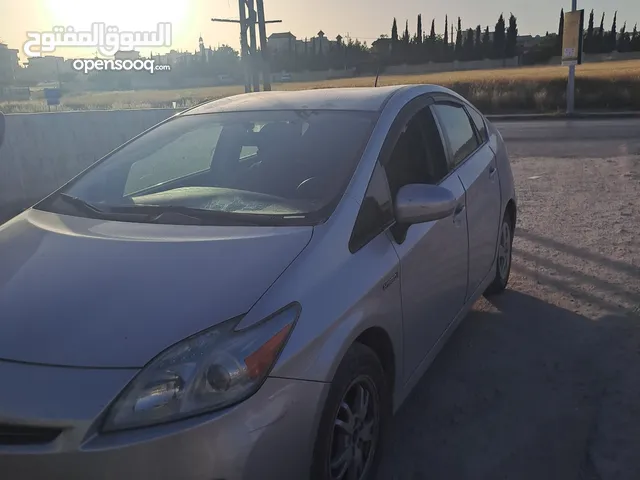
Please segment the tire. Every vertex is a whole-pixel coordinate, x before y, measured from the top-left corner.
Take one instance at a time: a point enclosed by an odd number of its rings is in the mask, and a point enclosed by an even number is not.
[[[315,480],[332,480],[356,478],[358,480],[374,479],[380,458],[381,442],[391,416],[391,393],[383,368],[376,354],[369,348],[356,342],[347,352],[337,370],[331,385],[322,414],[314,447],[312,467],[309,479]],[[349,477],[348,468],[355,468],[355,458],[361,458],[361,469],[355,477]],[[359,400],[368,398],[365,415],[360,415],[357,406],[363,404]],[[345,403],[350,409],[344,408]],[[340,463],[339,458],[345,460]]]
[[[497,255],[495,276],[492,282],[483,294],[486,296],[496,295],[501,293],[506,289],[510,276],[512,261],[512,248],[514,233],[514,226],[511,217],[505,211],[500,227],[498,242],[498,251]]]

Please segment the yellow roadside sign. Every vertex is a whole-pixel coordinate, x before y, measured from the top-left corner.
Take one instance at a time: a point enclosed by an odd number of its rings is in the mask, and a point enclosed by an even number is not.
[[[582,63],[582,46],[583,32],[584,10],[576,10],[564,13],[564,23],[562,45],[562,65],[577,65]]]

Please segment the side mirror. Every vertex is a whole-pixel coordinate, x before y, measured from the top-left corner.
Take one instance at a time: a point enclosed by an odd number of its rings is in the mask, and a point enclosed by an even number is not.
[[[4,115],[1,111],[0,114],[0,146],[2,146],[4,140],[5,132],[5,119]]]
[[[421,223],[438,220],[451,216],[455,211],[457,204],[457,199],[451,191],[443,187],[426,184],[409,184],[401,188],[398,192],[395,203],[395,212],[397,223],[407,225]]]

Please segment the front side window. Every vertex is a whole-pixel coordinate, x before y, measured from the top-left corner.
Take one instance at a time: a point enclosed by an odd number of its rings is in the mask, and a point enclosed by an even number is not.
[[[444,148],[434,119],[428,107],[417,113],[404,127],[396,143],[386,167],[392,198],[396,196],[400,188],[409,184],[436,184],[446,176],[448,172]]]
[[[151,218],[169,223],[182,221],[175,215],[158,217],[163,211],[190,215],[205,212],[217,212],[226,215],[264,216],[259,220],[277,219],[279,224],[286,220],[298,224],[313,224],[325,219],[335,207],[351,177],[372,130],[376,117],[374,113],[343,111],[257,111],[191,115],[178,117],[163,124],[125,146],[86,172],[49,200],[38,208],[83,216],[120,215],[122,220],[145,221],[144,212],[156,213]],[[76,208],[82,201],[87,208]],[[126,215],[139,213],[137,217]]]
[[[400,188],[408,184],[425,183],[430,183],[430,177],[428,168],[427,151],[421,119],[419,115],[415,115],[403,128],[393,150],[386,166],[386,171],[391,192],[392,198],[395,198]]]
[[[439,103],[432,106],[447,139],[451,150],[451,160],[450,169],[453,169],[466,159],[472,153],[476,150],[479,144],[469,118],[463,106],[458,104],[448,103]]]

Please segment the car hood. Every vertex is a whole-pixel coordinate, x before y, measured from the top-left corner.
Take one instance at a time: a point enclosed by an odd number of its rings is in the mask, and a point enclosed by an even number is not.
[[[162,350],[191,335],[247,312],[310,241],[314,227],[275,227],[183,226],[110,222],[29,210],[0,227],[0,359],[53,365],[87,367],[142,367]]]

